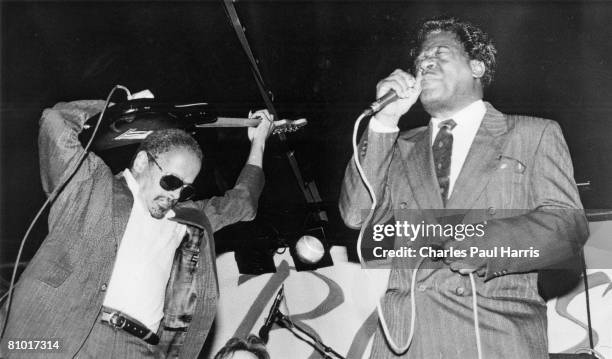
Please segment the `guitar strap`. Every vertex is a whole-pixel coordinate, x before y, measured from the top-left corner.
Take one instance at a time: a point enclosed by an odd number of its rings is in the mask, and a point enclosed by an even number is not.
[[[271,92],[267,91],[262,75],[258,68],[255,57],[254,57],[242,26],[232,0],[223,0],[226,12],[244,51],[249,60],[249,64],[259,90],[268,110],[276,120],[280,118],[277,113],[270,97]],[[283,149],[293,172],[306,200],[310,204],[319,204],[322,202],[315,183],[311,181],[307,183],[304,180],[293,151],[289,147],[286,136],[281,132],[278,136]],[[318,209],[317,214],[321,221],[327,221],[327,216],[324,210]]]

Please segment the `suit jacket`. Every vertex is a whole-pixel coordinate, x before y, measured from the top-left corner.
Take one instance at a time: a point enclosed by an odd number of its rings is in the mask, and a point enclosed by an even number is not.
[[[133,197],[122,176],[114,176],[102,160],[93,153],[89,153],[71,180],[53,203],[48,217],[49,233],[16,285],[3,343],[12,338],[37,339],[60,339],[61,353],[10,352],[10,357],[73,357],[88,336],[101,309],[119,245],[124,233],[133,203]],[[227,225],[243,220],[250,220],[255,216],[258,198],[263,187],[263,172],[259,167],[247,165],[241,173],[236,185],[223,196],[202,201],[183,203],[175,208],[175,220],[187,225],[186,234],[176,254],[166,292],[164,311],[165,315],[160,326],[160,352],[171,357],[194,358],[199,354],[215,315],[218,290],[216,275],[213,232]],[[104,101],[79,101],[57,104],[54,108],[45,110],[42,117],[39,140],[40,162],[43,187],[48,196],[65,179],[83,151],[77,137],[85,120],[101,110]]]
[[[504,115],[486,103],[487,110],[445,208],[442,201],[433,165],[430,127],[422,127],[398,134],[385,134],[368,131],[360,143],[360,157],[367,177],[375,192],[378,204],[371,224],[387,222],[390,218],[409,223],[441,223],[440,211],[459,216],[460,224],[486,224],[483,237],[450,242],[454,249],[467,250],[473,246],[486,250],[504,247],[516,249],[538,249],[539,257],[510,258],[499,255],[486,258],[465,258],[465,263],[485,266],[486,274],[476,279],[480,334],[485,358],[547,358],[546,305],[537,292],[537,270],[552,267],[572,256],[582,247],[588,235],[587,224],[574,180],[571,159],[559,126],[553,121],[530,117]],[[410,321],[410,296],[415,295],[417,316],[414,339],[408,351],[397,357],[389,348],[379,327],[374,342],[371,358],[473,358],[477,356],[472,307],[472,291],[469,278],[454,272],[441,262],[427,263],[417,273],[417,292],[410,293],[411,270],[416,266],[417,258],[394,258],[387,291],[382,301],[383,311],[394,341],[401,347],[408,340]],[[347,168],[340,196],[340,212],[346,224],[355,228],[360,227],[372,202],[352,159]],[[397,236],[394,248],[409,247],[417,249],[433,244],[426,241],[409,241]],[[445,239],[439,238],[438,244],[443,244]]]

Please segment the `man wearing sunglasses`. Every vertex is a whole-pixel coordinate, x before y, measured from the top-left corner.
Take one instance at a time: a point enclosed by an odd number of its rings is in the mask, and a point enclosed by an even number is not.
[[[24,351],[12,350],[0,356],[36,358],[126,358],[167,357],[194,358],[198,356],[214,319],[218,294],[213,233],[230,224],[254,218],[264,182],[262,163],[265,143],[273,128],[272,118],[267,111],[258,111],[253,116],[263,119],[258,127],[248,129],[251,148],[247,161],[234,187],[220,197],[197,201],[189,201],[194,192],[192,184],[200,171],[203,154],[197,142],[186,132],[177,129],[155,131],[142,142],[129,168],[114,176],[99,156],[89,153],[53,203],[49,215],[49,234],[16,284],[0,351],[8,349],[8,339],[50,341],[50,350]],[[63,184],[85,151],[77,138],[86,120],[102,110],[104,101],[77,101],[58,105],[44,111],[40,124],[39,147],[42,182],[47,196]],[[6,320],[0,316],[0,325]]]

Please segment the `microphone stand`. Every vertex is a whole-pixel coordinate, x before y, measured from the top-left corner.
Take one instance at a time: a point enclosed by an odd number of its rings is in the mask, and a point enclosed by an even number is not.
[[[318,351],[325,356],[326,359],[331,359],[335,358],[346,359],[332,348],[326,345],[307,330],[292,321],[289,317],[279,311],[275,316],[274,320],[278,325],[287,329],[290,331],[300,339],[309,344]],[[294,329],[302,333],[313,341],[309,341],[298,335],[294,332]],[[333,357],[329,355],[333,355]]]

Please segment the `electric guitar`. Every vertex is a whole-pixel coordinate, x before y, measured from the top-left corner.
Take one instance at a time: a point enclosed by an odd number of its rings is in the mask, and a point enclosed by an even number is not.
[[[138,99],[112,105],[107,108],[92,145],[94,151],[104,150],[139,143],[151,133],[156,130],[174,128],[182,129],[188,132],[192,132],[196,129],[201,128],[246,127],[256,127],[262,120],[258,118],[240,118],[218,117],[213,107],[207,103],[199,103],[181,104],[156,102],[152,99]],[[272,134],[278,134],[294,132],[307,125],[307,119],[299,119],[294,121],[286,120],[274,121],[275,127]],[[81,142],[84,146],[90,139],[100,114],[96,114],[85,122],[83,129],[79,136]]]

